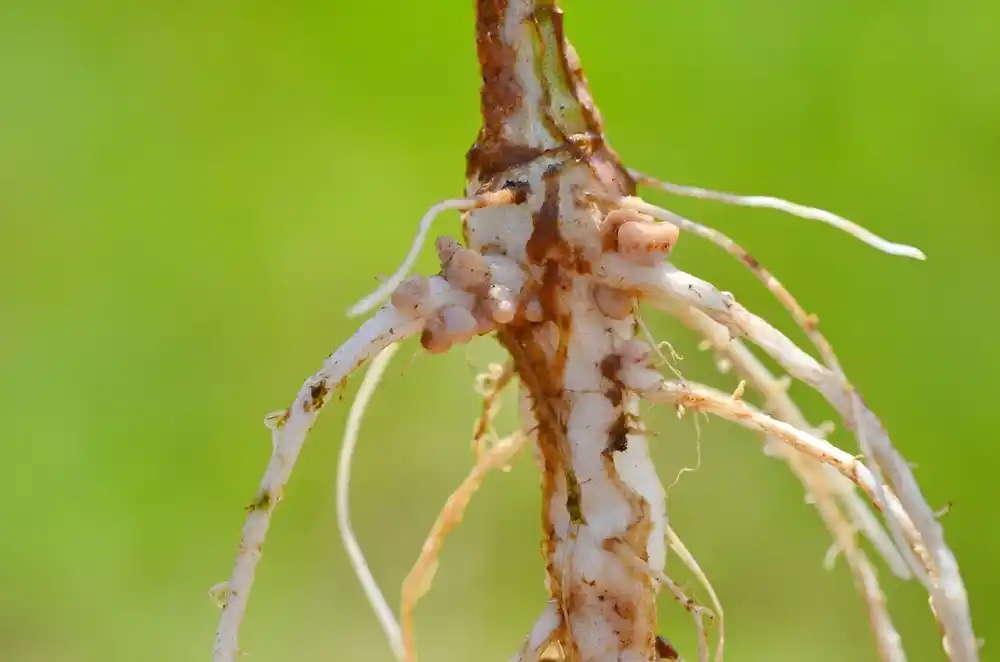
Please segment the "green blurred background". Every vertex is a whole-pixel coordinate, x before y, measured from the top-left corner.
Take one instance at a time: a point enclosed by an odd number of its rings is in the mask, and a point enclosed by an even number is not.
[[[206,591],[229,574],[242,520],[271,448],[262,415],[287,404],[304,379],[357,326],[343,311],[398,265],[426,206],[462,191],[463,158],[479,123],[472,0],[346,2],[5,0],[0,6],[0,393],[4,406],[4,494],[0,502],[0,658],[3,662],[178,661],[208,659],[218,614]],[[746,245],[820,315],[847,368],[912,462],[931,505],[955,504],[945,523],[967,582],[984,659],[993,659],[1000,598],[996,518],[998,321],[996,213],[1000,208],[1000,4],[985,2],[564,0],[569,32],[579,49],[616,147],[631,165],[682,183],[777,195],[838,210],[892,239],[919,245],[930,255],[925,265],[883,255],[827,227],[773,213],[649,196],[730,233]],[[761,453],[757,439],[717,420],[702,426],[702,466],[670,492],[671,520],[700,560],[727,606],[730,660],[875,660],[865,618],[845,567],[821,569],[829,538],[789,471]],[[357,530],[391,602],[438,509],[470,464],[469,436],[478,407],[472,377],[500,354],[489,340],[429,358],[409,342],[377,395],[364,427],[353,494]],[[311,436],[272,529],[244,629],[243,644],[255,661],[392,659],[336,536],[331,488],[346,403],[331,406]],[[424,661],[503,660],[518,646],[543,604],[537,472],[524,457],[511,474],[492,476],[447,547],[434,590],[418,609],[419,647]],[[787,318],[756,281],[719,250],[687,237],[675,259],[788,329]],[[882,574],[912,660],[943,660],[922,590]],[[665,483],[696,458],[694,423],[652,411],[656,459]],[[680,327],[654,311],[647,316],[658,337],[676,343],[684,375],[732,388]],[[688,614],[664,597],[661,628],[690,660],[696,653]],[[833,416],[816,397],[796,389],[814,421]],[[457,233],[454,214],[438,224],[440,233]],[[429,249],[420,269],[436,269]],[[501,426],[516,424],[509,406]]]

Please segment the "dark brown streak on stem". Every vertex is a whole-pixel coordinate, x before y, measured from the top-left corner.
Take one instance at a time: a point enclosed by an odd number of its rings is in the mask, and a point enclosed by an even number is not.
[[[497,143],[502,141],[504,125],[508,117],[518,110],[522,96],[522,87],[516,76],[516,63],[517,53],[513,45],[505,43],[501,35],[506,16],[509,10],[509,0],[478,0],[477,23],[477,52],[482,74],[481,109],[483,124],[477,144],[485,148],[485,143]]]
[[[535,146],[514,143],[505,138],[505,128],[510,117],[520,110],[523,99],[523,83],[518,79],[516,67],[518,51],[515,45],[504,41],[503,30],[509,12],[517,9],[515,5],[524,0],[477,0],[477,21],[476,25],[477,51],[482,76],[481,97],[481,111],[483,122],[475,143],[467,154],[467,178],[479,177],[484,180],[518,165],[528,163],[539,157],[545,151]]]
[[[628,435],[638,432],[635,417],[624,408],[608,430],[608,442],[602,454],[607,476],[618,488],[620,493],[628,496],[630,507],[636,520],[627,529],[624,541],[636,554],[644,562],[648,561],[648,543],[652,530],[652,521],[650,515],[650,504],[640,495],[633,490],[622,480],[615,464],[615,453],[626,451],[628,444]],[[605,396],[616,406],[619,406],[628,391],[618,375],[622,367],[622,358],[619,354],[611,353],[601,363],[600,369],[602,376],[610,384]]]
[[[533,214],[533,231],[526,245],[526,253],[529,259],[536,265],[541,265],[547,259],[556,257],[555,253],[565,246],[559,227],[559,169],[551,168],[543,175],[545,187],[543,202],[538,211]]]
[[[568,612],[561,579],[555,568],[554,557],[557,547],[557,537],[550,512],[552,505],[552,495],[557,493],[559,486],[557,482],[561,476],[565,481],[568,475],[563,463],[564,454],[559,449],[568,446],[563,418],[553,406],[553,402],[547,394],[557,390],[562,391],[561,378],[554,380],[544,351],[534,339],[534,325],[509,325],[498,332],[498,340],[512,356],[515,368],[520,380],[530,395],[532,411],[536,420],[536,438],[543,465],[542,478],[542,496],[543,552],[551,597],[559,604],[563,616],[555,637],[557,641],[565,642],[570,640],[566,635]]]
[[[481,108],[483,123],[475,142],[467,154],[467,178],[483,181],[500,179],[504,172],[546,155],[568,150],[573,160],[587,163],[597,180],[607,185],[609,194],[634,195],[636,184],[605,139],[602,121],[574,48],[565,36],[563,15],[555,0],[477,0],[477,50],[482,75]],[[555,148],[530,143],[529,136],[510,135],[509,124],[512,117],[521,111],[527,82],[518,78],[517,63],[519,51],[530,50],[521,55],[535,63],[535,85],[539,86],[545,98],[539,109]],[[533,39],[511,43],[505,40],[504,27],[509,17],[516,14],[532,24]],[[557,90],[567,103],[554,109],[551,100]],[[566,121],[579,113],[581,122]],[[552,39],[546,37],[546,28],[552,29]]]
[[[558,339],[555,357],[546,368],[549,376],[547,392],[536,394],[553,402],[562,402],[564,398],[563,378],[569,350],[569,342],[572,331],[572,316],[559,305],[562,290],[568,286],[563,264],[570,254],[569,244],[562,237],[559,228],[559,217],[560,169],[554,166],[546,172],[543,178],[545,187],[542,205],[533,216],[533,231],[526,245],[526,252],[530,261],[544,267],[540,291],[538,295],[543,313],[543,320],[536,329],[541,329],[542,325],[551,324],[555,327]],[[581,490],[572,467],[563,467],[567,485],[567,506],[572,522],[577,524],[583,522],[582,507],[580,502]],[[557,448],[566,458],[570,457],[570,450],[566,435],[566,415],[558,417],[561,430]],[[537,346],[537,339],[534,332],[529,334],[531,345]]]

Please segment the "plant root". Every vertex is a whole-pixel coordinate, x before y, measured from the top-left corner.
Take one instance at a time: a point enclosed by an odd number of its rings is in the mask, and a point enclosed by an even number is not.
[[[502,468],[524,447],[528,437],[520,431],[493,444],[478,457],[474,466],[466,478],[448,499],[436,520],[421,550],[419,557],[403,582],[400,615],[404,653],[403,662],[418,662],[413,633],[413,613],[417,602],[429,590],[438,565],[438,559],[446,537],[461,521],[472,498],[489,472]]]

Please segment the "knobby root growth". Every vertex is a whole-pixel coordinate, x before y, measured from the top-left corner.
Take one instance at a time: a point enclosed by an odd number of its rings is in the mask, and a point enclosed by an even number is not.
[[[421,251],[434,221],[444,212],[453,210],[463,212],[481,208],[516,204],[523,201],[522,194],[514,189],[503,189],[497,192],[465,199],[454,199],[438,202],[427,210],[418,225],[418,231],[405,258],[394,273],[373,292],[351,307],[348,312],[349,317],[358,317],[371,311],[382,302],[407,278]]]

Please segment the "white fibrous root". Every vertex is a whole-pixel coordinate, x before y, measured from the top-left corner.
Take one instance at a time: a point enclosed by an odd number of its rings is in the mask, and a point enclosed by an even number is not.
[[[882,238],[853,222],[826,210],[806,206],[771,196],[746,196],[720,192],[698,187],[678,185],[654,178],[635,170],[629,170],[632,177],[640,184],[652,187],[675,195],[716,201],[738,206],[773,209],[806,219],[818,221],[846,232],[875,248],[886,253],[921,260],[927,259],[924,252],[915,247],[891,242]]]
[[[381,351],[372,361],[350,410],[339,456],[337,471],[336,506],[338,527],[341,538],[356,575],[397,660],[403,660],[404,653],[401,629],[370,570],[351,526],[349,510],[349,494],[351,471],[354,452],[357,444],[361,420],[369,402],[391,358],[399,346],[392,344]]]
[[[760,412],[728,393],[692,382],[664,381],[655,389],[647,388],[639,391],[646,401],[664,403],[682,407],[685,412],[703,412],[712,414],[731,421],[786,444],[824,464],[829,465],[857,484],[874,502],[878,488],[872,472],[855,456],[843,451],[822,439]],[[890,491],[886,495],[890,501],[895,501],[895,497]],[[899,505],[893,504],[894,508],[901,512]]]
[[[424,347],[431,351],[469,341],[474,335],[491,332],[493,327],[477,314],[491,305],[489,293],[495,273],[497,283],[515,299],[523,282],[513,278],[509,262],[501,258],[493,261],[482,275],[484,283],[474,283],[469,279],[461,280],[461,286],[455,286],[442,277],[416,277],[398,283],[389,295],[389,301],[346,342],[327,359],[322,369],[306,381],[292,405],[284,411],[268,415],[266,422],[272,433],[272,456],[256,496],[247,507],[249,513],[242,534],[234,570],[228,582],[213,587],[212,595],[223,611],[213,650],[213,662],[234,662],[239,652],[238,635],[273,509],[280,500],[307,434],[332,391],[342,385],[350,374],[387,347],[420,333]],[[388,633],[387,619],[379,616]]]
[[[892,623],[874,568],[855,539],[855,532],[859,531],[870,540],[898,577],[909,578],[911,574],[895,545],[858,495],[852,482],[833,468],[787,445],[768,437],[765,447],[769,453],[786,461],[801,482],[835,541],[832,549],[843,553],[866,606],[881,659],[886,661],[901,662],[905,659],[900,638]],[[764,364],[738,339],[731,339],[728,330],[698,311],[690,308],[676,307],[669,311],[692,330],[704,337],[711,348],[730,362],[736,372],[763,396],[766,409],[777,418],[804,430],[815,430],[817,436],[823,437],[822,432],[809,424],[788,393],[788,380],[776,378]]]
[[[860,464],[838,454],[814,453],[816,446],[805,444],[795,447],[824,462],[831,463],[865,490],[882,512],[899,552],[930,593],[934,612],[942,627],[945,646],[953,660],[974,660],[978,658],[978,647],[972,630],[965,591],[953,554],[944,542],[940,525],[919,491],[908,464],[892,446],[884,430],[837,367],[824,366],[803,351],[768,323],[745,310],[730,294],[719,291],[709,284],[668,264],[650,268],[630,263],[610,253],[602,261],[599,271],[601,280],[612,287],[631,288],[642,293],[646,300],[670,310],[682,307],[698,311],[727,329],[734,336],[745,337],[758,345],[794,377],[815,388],[836,408],[855,431],[863,454],[872,461],[871,471],[852,474]],[[883,622],[886,642],[894,638]],[[763,430],[773,437],[780,427]],[[677,403],[689,407],[690,401],[682,398]],[[795,436],[787,436],[782,439],[787,442]]]
[[[327,359],[322,369],[306,381],[292,405],[280,414],[269,416],[268,423],[272,430],[272,455],[257,493],[252,502],[247,506],[248,514],[243,530],[234,569],[224,591],[222,614],[213,649],[213,662],[235,662],[239,652],[238,636],[273,510],[280,500],[307,434],[332,391],[340,385],[357,368],[385,348],[420,332],[423,326],[423,319],[409,311],[400,311],[390,304],[382,309],[360,328],[358,332]]]
[[[724,657],[725,637],[725,618],[722,605],[710,581],[686,546],[673,528],[668,526],[666,536],[669,547],[678,557],[682,563],[695,577],[705,589],[709,595],[717,622],[718,632],[716,653],[714,657],[716,662],[722,662]]]
[[[868,509],[857,497],[850,482],[828,467],[822,466],[790,448],[779,444],[768,444],[767,449],[786,461],[800,480],[835,540],[833,551],[843,551],[867,606],[877,644],[884,660],[904,660],[899,636],[892,625],[874,570],[853,538],[855,530],[862,532],[874,545],[897,576],[908,578],[911,574],[909,567],[892,541]],[[725,372],[735,365],[740,375],[749,381],[765,397],[767,404],[780,419],[806,430],[811,428],[787,393],[787,382],[774,378],[763,364],[737,339],[731,339],[727,330],[697,310],[685,305],[671,306],[671,313],[699,334],[720,357],[718,370]],[[787,289],[744,248],[722,233],[635,198],[626,201],[632,207],[708,240],[735,256],[765,285],[786,308],[799,326],[811,339],[829,365],[838,366],[832,348],[817,328],[817,319],[803,309]]]

